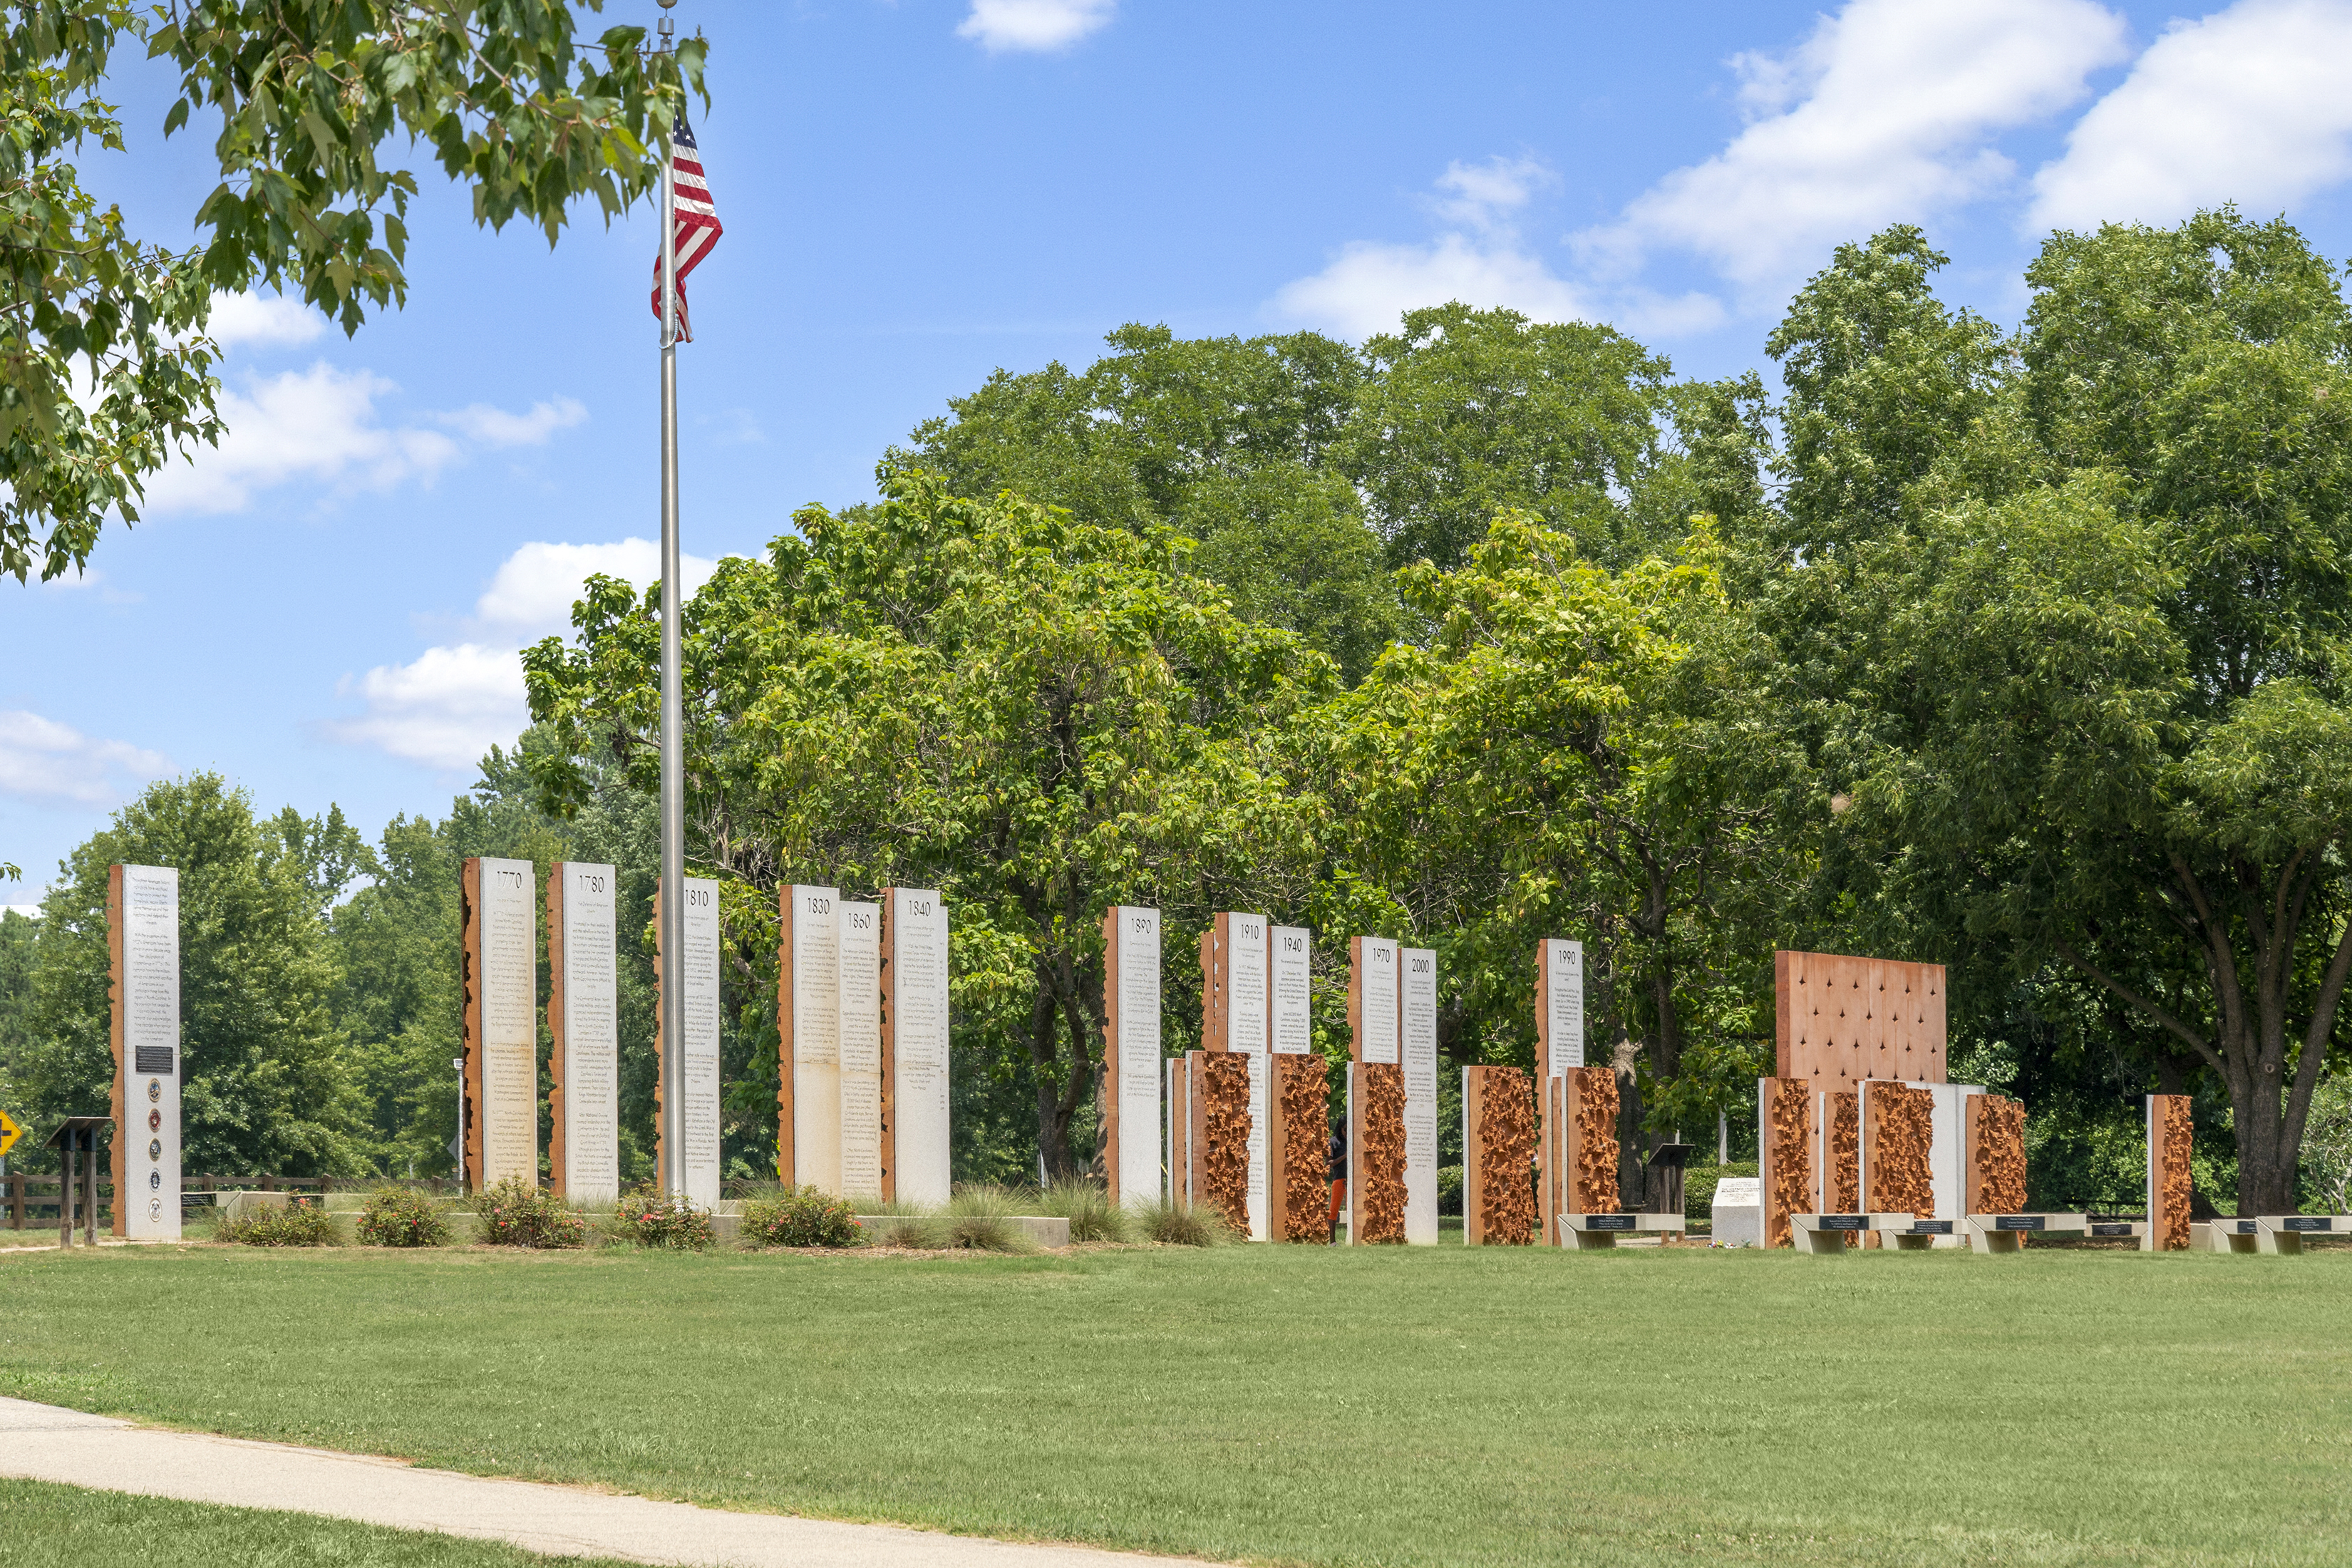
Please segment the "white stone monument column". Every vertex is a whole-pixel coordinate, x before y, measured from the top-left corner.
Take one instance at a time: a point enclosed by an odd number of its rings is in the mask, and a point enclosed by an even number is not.
[[[841,1194],[880,1201],[885,1193],[882,1144],[881,957],[882,907],[877,903],[845,901],[839,905],[838,936],[839,1104]]]
[[[1304,927],[1271,926],[1269,947],[1271,977],[1269,1006],[1271,1050],[1276,1054],[1306,1054],[1311,1050],[1311,932]]]
[[[945,1204],[951,1192],[950,1147],[950,932],[944,901],[935,889],[887,889],[887,923],[884,978],[884,1043],[888,1114],[886,1144],[891,1150],[893,1196],[908,1203]]]
[[[619,1194],[616,935],[616,872],[611,865],[559,861],[551,869],[547,886],[551,980],[551,1168],[553,1191],[574,1205],[600,1205],[614,1202]]]
[[[467,1176],[477,1193],[511,1176],[536,1187],[539,1180],[536,952],[536,914],[530,860],[469,857],[463,869],[466,1075],[470,1113],[467,1124]]]
[[[109,902],[113,1052],[116,1063],[113,1111],[116,1126],[110,1158],[116,1199],[111,1227],[114,1236],[148,1240],[178,1240],[181,1237],[182,1164],[178,874],[175,868],[119,865],[110,868]]]
[[[684,1193],[690,1203],[707,1210],[715,1209],[721,1194],[720,1055],[721,1049],[720,921],[718,881],[709,879],[683,879],[682,1050],[680,1130],[684,1143],[679,1167]]]
[[[1437,1010],[1436,955],[1433,951],[1406,948],[1401,953],[1400,1032],[1405,1100],[1405,1239],[1409,1245],[1435,1245],[1438,1239]]]
[[[1160,1168],[1161,1134],[1160,920],[1158,909],[1115,905],[1106,912],[1106,1019],[1108,1047],[1104,1100],[1110,1124],[1107,1130],[1106,1160],[1111,1202],[1120,1205],[1157,1202],[1163,1196]],[[1181,1191],[1182,1173],[1171,1169],[1168,1173],[1170,1197]]]
[[[808,1184],[836,1195],[843,1194],[839,889],[835,888],[793,885],[782,889],[779,1000],[780,1053],[779,1179],[788,1184]]]
[[[1538,942],[1536,1006],[1538,1035],[1535,1085],[1538,1106],[1538,1165],[1540,1173],[1538,1236],[1547,1245],[1574,1245],[1561,1231],[1557,1217],[1569,1210],[1568,1130],[1561,1122],[1566,1072],[1585,1066],[1583,1000],[1583,951],[1581,942],[1545,938]]]
[[[1268,1097],[1270,1077],[1269,924],[1265,916],[1248,913],[1227,913],[1217,916],[1222,942],[1223,1039],[1226,1049],[1248,1055],[1251,1125],[1247,1194],[1249,1238],[1264,1241],[1269,1237],[1268,1164]]]

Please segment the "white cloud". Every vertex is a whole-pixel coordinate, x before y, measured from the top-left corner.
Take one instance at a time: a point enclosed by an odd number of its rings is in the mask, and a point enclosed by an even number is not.
[[[2240,0],[2239,4],[2195,22],[2178,22],[2140,57],[2126,79],[2085,113],[2071,133],[2064,155],[2037,172],[2029,222],[2034,229],[2094,226],[2105,221],[2172,222],[2230,200],[2263,216],[2352,175],[2352,93],[2346,90],[2343,62],[2352,58],[2352,5],[2340,0]]]
[[[1744,55],[1734,59],[1750,123],[1716,157],[1674,173],[1630,204],[1618,223],[1577,237],[1588,265],[1628,275],[1657,248],[1694,251],[1755,296],[1773,292],[1821,264],[1830,247],[1896,221],[1923,221],[2010,185],[2015,166],[1990,143],[1996,132],[2042,121],[2083,96],[2089,73],[2124,55],[2124,20],[2089,0],[1853,0],[1787,56]]]
[[[492,744],[509,745],[530,721],[519,651],[525,643],[568,629],[570,612],[585,578],[592,574],[618,577],[642,586],[659,579],[659,546],[653,541],[634,537],[610,544],[534,543],[523,544],[501,563],[475,605],[472,637],[432,648],[410,663],[377,667],[341,683],[339,694],[363,701],[363,713],[327,726],[335,738],[452,772],[472,767]],[[688,594],[698,590],[715,572],[716,562],[687,555],[680,562]]]
[[[1322,271],[1284,286],[1269,304],[1276,317],[1356,340],[1396,329],[1404,311],[1456,300],[1479,308],[1508,308],[1538,321],[1611,319],[1633,330],[1671,334],[1710,327],[1721,315],[1719,305],[1702,294],[1670,300],[1639,289],[1613,290],[1605,300],[1590,289],[1560,277],[1523,239],[1517,218],[1536,194],[1558,184],[1552,172],[1536,160],[1496,157],[1478,164],[1450,163],[1426,205],[1449,227],[1427,244],[1357,241],[1345,246]]]
[[[1323,271],[1284,286],[1275,296],[1273,307],[1280,316],[1354,340],[1395,330],[1404,310],[1457,300],[1484,308],[1508,307],[1538,321],[1554,321],[1591,317],[1595,312],[1585,297],[1509,237],[1490,245],[1478,237],[1449,232],[1428,245],[1357,242],[1347,245]]]
[[[64,801],[100,806],[117,798],[128,785],[169,771],[163,756],[122,742],[92,739],[66,725],[24,710],[0,711],[0,794],[31,801]]]
[[[476,404],[436,418],[486,446],[499,447],[543,445],[555,431],[583,424],[588,416],[584,405],[569,396],[536,403],[529,412],[519,416],[488,405]]]
[[[397,388],[366,371],[344,372],[321,362],[306,370],[252,381],[245,393],[224,389],[217,405],[227,429],[216,449],[198,447],[190,460],[175,463],[148,481],[146,510],[158,513],[173,511],[231,512],[249,505],[256,491],[299,479],[331,493],[387,489],[411,478],[429,481],[461,454],[457,444],[440,431],[384,426],[375,407],[377,399]]]
[[[244,391],[224,388],[217,404],[226,429],[217,448],[199,447],[148,480],[144,513],[233,512],[249,506],[258,491],[299,482],[331,498],[359,491],[383,492],[412,481],[429,484],[469,450],[541,445],[556,431],[584,423],[588,413],[577,400],[557,396],[519,415],[482,404],[426,416],[437,428],[387,423],[378,402],[399,389],[368,371],[342,371],[322,361],[305,370],[248,379]]]
[[[205,334],[224,349],[250,345],[270,346],[300,344],[316,339],[328,326],[323,316],[300,301],[281,296],[266,296],[248,293],[215,293]]]
[[[1021,51],[1049,52],[1066,47],[1108,24],[1115,9],[1115,0],[972,0],[970,13],[957,29],[958,36],[974,41],[992,53]]]

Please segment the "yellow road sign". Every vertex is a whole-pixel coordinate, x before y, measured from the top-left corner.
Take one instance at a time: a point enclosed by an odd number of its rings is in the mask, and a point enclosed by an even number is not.
[[[4,1112],[0,1112],[0,1156],[5,1156],[22,1135],[22,1128]]]

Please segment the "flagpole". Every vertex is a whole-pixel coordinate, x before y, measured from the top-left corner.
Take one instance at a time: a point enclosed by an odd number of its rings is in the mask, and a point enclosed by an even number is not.
[[[684,1194],[683,907],[684,853],[680,603],[682,593],[678,506],[676,357],[677,303],[675,156],[666,137],[663,152],[661,205],[662,307],[660,331],[660,542],[661,559],[659,710],[660,892],[657,915],[661,975],[660,1042],[662,1165],[658,1179],[665,1194]],[[673,23],[668,12],[677,0],[660,0],[664,11],[658,25],[662,53],[672,48]]]

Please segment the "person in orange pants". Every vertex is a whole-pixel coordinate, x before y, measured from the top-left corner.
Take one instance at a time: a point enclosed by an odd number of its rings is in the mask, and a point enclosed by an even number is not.
[[[1346,1198],[1348,1169],[1348,1153],[1347,1129],[1343,1121],[1330,1138],[1328,1153],[1331,1180],[1331,1192],[1328,1226],[1330,1244],[1336,1244],[1337,1227]]]

